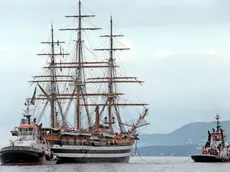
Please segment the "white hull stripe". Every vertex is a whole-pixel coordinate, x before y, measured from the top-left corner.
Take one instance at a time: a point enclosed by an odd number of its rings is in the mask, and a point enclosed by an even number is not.
[[[134,147],[132,146],[115,146],[111,147],[107,146],[108,147],[102,146],[104,147],[89,146],[73,146],[65,145],[61,146],[57,145],[53,145],[52,149],[64,149],[79,150],[85,149],[88,150],[122,150],[131,149]]]
[[[58,157],[68,157],[72,158],[72,157],[87,158],[107,158],[122,157],[127,157],[131,155],[131,153],[127,153],[115,154],[81,154],[65,153],[56,153],[55,155]]]

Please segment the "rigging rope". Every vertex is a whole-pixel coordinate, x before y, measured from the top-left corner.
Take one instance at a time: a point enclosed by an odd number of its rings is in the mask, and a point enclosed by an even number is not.
[[[162,163],[154,162],[147,161],[142,157],[138,151],[138,140],[134,141],[136,142],[135,145],[134,153],[130,156],[134,157],[137,156],[145,163],[148,164],[166,164],[167,162],[166,163]],[[189,157],[186,161],[182,161],[181,163],[185,163],[189,162],[191,158]]]

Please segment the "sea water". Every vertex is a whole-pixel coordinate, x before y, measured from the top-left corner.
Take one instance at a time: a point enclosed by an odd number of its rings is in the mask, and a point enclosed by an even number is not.
[[[0,166],[0,172],[230,172],[230,163],[195,163],[188,157],[133,157],[130,159],[130,163],[108,163],[94,164],[90,163],[86,164],[66,164],[54,165],[32,166]]]

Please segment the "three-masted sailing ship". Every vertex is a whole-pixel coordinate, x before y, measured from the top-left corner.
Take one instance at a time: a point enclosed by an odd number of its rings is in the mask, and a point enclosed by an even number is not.
[[[109,39],[109,48],[94,49],[100,51],[107,51],[108,55],[106,59],[101,61],[94,61],[87,58],[85,53],[84,35],[86,31],[98,30],[99,28],[84,27],[83,22],[84,18],[94,17],[94,15],[87,15],[83,14],[80,0],[78,6],[78,14],[65,17],[70,18],[77,18],[77,28],[72,28],[60,29],[63,31],[77,31],[77,39],[75,42],[75,47],[74,58],[69,58],[69,54],[64,52],[62,48],[59,49],[64,42],[55,40],[54,36],[53,25],[51,28],[51,41],[41,42],[50,46],[51,52],[38,54],[49,57],[48,64],[45,68],[46,70],[45,74],[38,76],[34,76],[31,82],[40,88],[41,94],[37,96],[34,100],[42,102],[43,107],[38,118],[39,121],[47,106],[50,106],[49,110],[51,123],[51,127],[43,128],[43,137],[50,143],[52,152],[58,159],[58,163],[71,163],[100,162],[128,162],[131,155],[131,151],[134,143],[138,135],[138,128],[145,126],[149,124],[144,119],[148,112],[147,104],[143,103],[132,103],[120,102],[121,98],[124,94],[117,91],[117,83],[124,83],[128,84],[133,83],[143,83],[135,77],[118,76],[116,73],[118,67],[114,56],[116,51],[129,50],[129,48],[118,48],[114,46],[114,38],[124,36],[113,34],[113,21],[111,16],[110,21],[110,34],[101,36]],[[129,124],[123,121],[122,114],[120,108],[129,106],[133,107],[135,106],[144,107],[144,111],[133,123]],[[74,126],[69,122],[71,117],[74,118]],[[100,76],[94,77],[90,77],[91,74]],[[104,70],[101,73],[96,70]],[[124,115],[129,116],[128,111]]]

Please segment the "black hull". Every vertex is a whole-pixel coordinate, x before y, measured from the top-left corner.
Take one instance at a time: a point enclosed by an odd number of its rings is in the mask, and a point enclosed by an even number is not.
[[[230,162],[230,157],[221,157],[213,155],[194,155],[190,157],[195,161],[193,162],[198,162],[202,163],[202,162],[206,163],[211,162]]]
[[[8,147],[4,148],[0,151],[0,155],[1,165],[40,165],[45,164],[46,161],[45,154],[41,152],[38,152],[37,150],[30,147],[23,147],[11,146],[13,147]]]
[[[130,158],[129,156],[127,157],[118,157],[114,158],[116,157],[110,158],[90,158],[86,157],[70,158],[67,157],[63,158],[58,158],[57,164],[70,163],[128,163]]]

